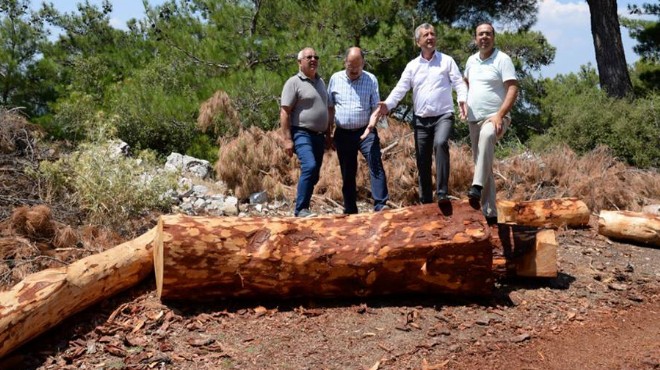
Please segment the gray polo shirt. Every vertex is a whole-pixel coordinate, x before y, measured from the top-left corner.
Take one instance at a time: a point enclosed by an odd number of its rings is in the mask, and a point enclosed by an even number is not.
[[[286,106],[291,107],[291,125],[305,128],[317,132],[326,132],[328,124],[328,110],[327,103],[328,99],[325,84],[322,78],[317,75],[315,80],[311,80],[301,72],[288,79],[284,85],[281,97],[281,106]]]

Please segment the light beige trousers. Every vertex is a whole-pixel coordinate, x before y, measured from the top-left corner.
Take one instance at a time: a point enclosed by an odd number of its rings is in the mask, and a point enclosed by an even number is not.
[[[481,199],[482,211],[485,217],[497,217],[496,200],[496,186],[493,173],[494,150],[497,142],[504,134],[510,125],[511,120],[508,116],[503,119],[503,128],[501,134],[497,137],[494,125],[489,118],[481,121],[472,122],[468,123],[470,134],[471,145],[475,166],[472,184],[483,186]]]

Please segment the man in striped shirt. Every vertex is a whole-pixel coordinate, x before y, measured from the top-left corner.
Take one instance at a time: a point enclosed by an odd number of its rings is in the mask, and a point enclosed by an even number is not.
[[[370,176],[371,194],[374,201],[374,210],[379,211],[386,207],[386,203],[389,198],[385,173],[381,159],[380,142],[377,131],[375,127],[376,117],[370,120],[372,114],[378,116],[379,91],[376,77],[363,69],[365,63],[364,54],[359,47],[348,48],[345,58],[345,69],[332,75],[328,85],[328,102],[329,124],[337,126],[334,132],[334,143],[337,151],[343,182],[342,190],[345,214],[354,214],[358,212],[356,203],[357,199],[356,180],[358,164],[356,152],[360,151],[368,164]]]

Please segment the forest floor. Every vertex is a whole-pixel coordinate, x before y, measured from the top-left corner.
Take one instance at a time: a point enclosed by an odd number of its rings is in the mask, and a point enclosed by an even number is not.
[[[224,301],[202,304],[195,302],[161,302],[156,295],[154,278],[147,279],[137,286],[97,304],[63,321],[59,325],[0,359],[1,369],[369,369],[660,369],[660,249],[609,240],[597,233],[597,217],[593,215],[589,227],[581,229],[561,229],[557,231],[559,276],[551,279],[502,279],[497,281],[492,296],[480,299],[444,296],[400,296],[335,300],[323,299]],[[60,226],[71,225],[83,239],[69,248],[47,246],[41,241],[14,235],[7,228],[17,207],[40,205],[37,182],[22,173],[39,159],[27,150],[24,157],[0,156],[0,271],[0,290],[6,290],[26,274],[44,268],[61,266],[119,244],[122,238],[102,230],[79,225],[82,216],[68,205],[48,204]],[[135,222],[137,235],[154,226],[154,215]],[[42,237],[66,241],[64,234]]]
[[[227,301],[204,304],[193,302],[161,302],[155,295],[155,281],[151,279],[76,315],[0,360],[0,369],[568,369],[660,369],[660,249],[610,241],[596,232],[597,218],[593,215],[590,228],[557,231],[559,277],[552,279],[505,279],[498,281],[492,297],[477,299],[450,297],[396,297],[337,300],[323,299]]]

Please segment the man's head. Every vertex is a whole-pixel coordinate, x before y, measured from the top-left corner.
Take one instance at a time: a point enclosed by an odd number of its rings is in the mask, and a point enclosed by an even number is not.
[[[415,29],[415,40],[417,44],[422,50],[422,52],[431,52],[435,51],[436,43],[436,34],[433,26],[427,23],[423,23]]]
[[[492,24],[488,22],[481,22],[477,27],[475,33],[475,42],[480,51],[480,53],[486,55],[490,55],[490,54],[494,48],[495,32],[494,28]]]
[[[299,66],[299,70],[309,78],[315,78],[318,69],[319,57],[313,48],[307,47],[299,52],[297,57]]]
[[[352,47],[347,50],[344,61],[346,73],[350,80],[356,80],[361,76],[365,62],[364,58],[364,54],[362,50],[358,47]]]

